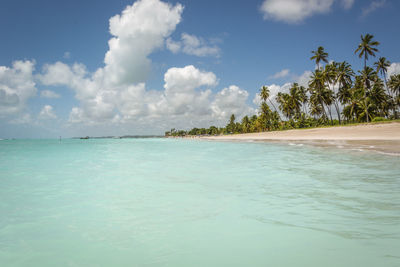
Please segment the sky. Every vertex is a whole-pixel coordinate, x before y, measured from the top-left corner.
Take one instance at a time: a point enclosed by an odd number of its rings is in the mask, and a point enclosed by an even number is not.
[[[183,0],[179,1],[141,0],[136,1],[118,0],[34,0],[1,0],[0,8],[0,138],[46,138],[140,134],[162,134],[171,128],[188,129],[195,127],[224,126],[232,113],[238,118],[257,113],[259,98],[257,94],[262,85],[270,86],[272,101],[278,91],[287,91],[293,81],[307,86],[311,71],[315,70],[315,62],[311,61],[311,51],[322,45],[329,54],[329,60],[349,62],[355,70],[360,69],[363,63],[354,52],[360,41],[360,36],[369,33],[380,43],[378,56],[369,60],[369,66],[383,55],[390,61],[389,74],[400,73],[399,34],[398,35],[400,2],[396,0],[221,0]]]

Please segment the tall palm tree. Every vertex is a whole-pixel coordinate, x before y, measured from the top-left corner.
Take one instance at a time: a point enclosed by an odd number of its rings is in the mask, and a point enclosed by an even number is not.
[[[318,104],[319,108],[322,109],[323,114],[324,118],[328,118],[324,105],[324,99],[325,83],[324,76],[321,70],[317,70],[312,73],[310,82],[309,83],[309,90],[313,99],[313,102],[314,106],[318,106],[315,104]]]
[[[315,54],[309,59],[314,60],[315,60],[316,63],[319,71],[320,67],[320,64],[319,66],[320,61],[322,61],[326,63],[328,63],[327,57],[328,59],[328,53],[325,52],[323,47],[321,46],[319,46],[317,50],[313,51],[310,52],[313,54]]]
[[[370,115],[368,114],[370,107],[371,106],[367,103],[370,103],[368,95],[371,88],[372,83],[376,80],[377,76],[376,72],[371,68],[370,67],[366,67],[363,71],[359,72],[361,73],[361,81],[363,85],[363,95],[364,93],[363,100],[365,102],[361,105],[366,109],[364,110],[367,123],[369,122]]]
[[[269,99],[270,95],[270,91],[268,87],[266,86],[262,86],[260,90],[260,96],[262,101],[266,102],[268,99],[270,103],[273,107],[276,112],[277,110],[275,106],[271,100]]]
[[[383,81],[379,77],[375,77],[377,78],[374,82],[371,90],[370,91],[370,97],[375,106],[378,110],[380,116],[385,118],[388,114],[389,107],[388,105],[389,101],[389,97],[386,93],[384,87]]]
[[[381,74],[384,77],[385,85],[387,81],[386,78],[387,68],[389,67],[391,63],[384,57],[380,57],[377,62],[374,63],[375,69],[376,67],[376,72]]]
[[[243,117],[242,120],[242,129],[244,133],[248,133],[250,129],[250,121],[248,116],[247,115]]]
[[[364,68],[366,68],[366,63],[368,59],[369,56],[375,56],[375,52],[378,52],[378,49],[375,47],[378,46],[380,43],[378,41],[374,41],[373,38],[374,36],[370,34],[366,34],[365,36],[361,35],[361,43],[360,43],[355,51],[355,53],[359,52],[359,58],[362,58],[364,55]]]
[[[299,89],[300,100],[301,100],[303,108],[303,112],[304,114],[308,113],[306,111],[306,105],[308,101],[307,90],[304,86],[300,86]]]
[[[299,118],[301,114],[302,96],[300,92],[300,88],[298,84],[296,83],[294,83],[290,89],[290,93],[289,104],[293,110],[293,112],[297,120]]]
[[[279,107],[282,112],[288,119],[292,119],[293,115],[293,110],[290,104],[290,95],[286,93],[281,93],[280,91],[277,95],[276,99],[279,105]]]
[[[344,99],[346,96],[346,90],[351,87],[352,83],[352,77],[354,76],[354,72],[352,69],[350,64],[345,61],[338,64],[335,70],[335,80],[334,84],[338,84],[338,91],[334,94],[335,105],[338,115],[339,122],[341,125],[341,119],[339,107],[339,100],[343,105]]]

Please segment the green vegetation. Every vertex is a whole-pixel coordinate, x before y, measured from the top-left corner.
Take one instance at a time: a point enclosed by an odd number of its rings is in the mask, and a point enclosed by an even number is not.
[[[400,74],[393,75],[387,79],[387,69],[391,64],[385,57],[381,57],[373,64],[374,68],[367,65],[369,57],[374,57],[378,49],[379,42],[373,40],[373,35],[367,34],[361,37],[361,41],[355,52],[364,62],[364,69],[355,73],[350,64],[345,61],[328,63],[328,54],[321,45],[316,51],[312,51],[313,56],[309,59],[315,60],[317,68],[311,75],[307,88],[296,83],[293,83],[288,93],[279,92],[275,99],[278,104],[278,110],[270,99],[270,92],[267,86],[262,86],[260,90],[261,102],[258,115],[244,116],[240,122],[235,122],[236,116],[232,114],[226,127],[194,128],[189,131],[171,129],[164,134],[168,136],[201,135],[214,135],[257,132],[339,125],[359,123],[379,122],[398,119],[398,113],[400,105]],[[325,62],[326,66],[320,66],[320,62]]]

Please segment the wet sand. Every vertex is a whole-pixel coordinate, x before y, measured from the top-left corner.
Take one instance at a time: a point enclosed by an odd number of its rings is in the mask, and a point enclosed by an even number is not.
[[[400,123],[396,122],[392,123],[370,124],[352,126],[330,127],[324,128],[302,129],[255,133],[230,135],[201,137],[203,139],[209,140],[232,141],[258,141],[281,142],[295,144],[305,144],[330,147],[334,146],[340,148],[346,148],[364,150],[368,150],[400,156]]]

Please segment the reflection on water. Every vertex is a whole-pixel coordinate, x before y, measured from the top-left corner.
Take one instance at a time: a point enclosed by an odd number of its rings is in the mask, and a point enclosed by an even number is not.
[[[192,140],[142,139],[123,139],[119,140],[99,140],[29,141],[3,140],[0,144],[0,266],[270,266],[400,266],[400,158],[370,153],[362,153],[330,148],[280,144],[212,142]]]

